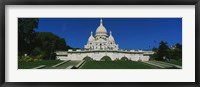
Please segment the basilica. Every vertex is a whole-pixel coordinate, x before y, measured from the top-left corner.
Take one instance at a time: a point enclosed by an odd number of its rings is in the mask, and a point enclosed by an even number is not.
[[[93,59],[94,60],[100,60],[105,56],[107,56],[111,58],[111,60],[122,59],[120,58],[125,57],[130,60],[135,61],[148,61],[150,57],[148,57],[154,53],[152,51],[134,50],[125,50],[119,49],[119,45],[116,43],[111,31],[110,30],[109,34],[108,34],[106,29],[103,24],[103,20],[101,18],[100,23],[96,30],[95,34],[94,36],[92,31],[91,34],[88,39],[87,43],[84,47],[84,49],[80,49],[74,50],[70,49],[67,51],[56,51],[57,56],[56,56],[58,60],[82,60],[86,57],[89,57]]]
[[[90,36],[90,38],[89,36],[88,42],[85,46],[85,49],[94,50],[118,50],[118,45],[116,44],[114,39],[112,35],[112,33],[110,30],[110,35],[108,36],[106,28],[103,26],[103,22],[101,18],[100,24],[101,25],[97,28],[96,33],[94,38],[92,31]]]

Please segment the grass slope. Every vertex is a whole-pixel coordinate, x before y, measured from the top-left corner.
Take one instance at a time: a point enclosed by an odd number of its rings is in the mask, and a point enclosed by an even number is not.
[[[29,62],[18,62],[18,69],[29,69],[42,65],[46,65],[44,66],[49,67],[61,62],[63,61],[55,60],[43,60],[43,61]]]
[[[55,69],[65,69],[70,66],[75,66],[76,65],[81,61],[70,61],[68,62],[63,64],[59,66],[54,68]]]
[[[165,62],[170,63],[182,66],[182,61],[180,60],[169,60],[171,61],[167,61]]]
[[[83,69],[154,69],[159,68],[152,65],[147,64],[142,62],[128,61],[88,61],[80,68]]]

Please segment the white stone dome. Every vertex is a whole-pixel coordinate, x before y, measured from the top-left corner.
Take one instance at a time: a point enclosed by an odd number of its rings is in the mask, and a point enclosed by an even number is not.
[[[96,33],[107,33],[107,31],[105,27],[101,24],[98,28],[97,27]]]
[[[114,40],[113,36],[109,36],[109,40],[111,41],[115,41]]]
[[[93,36],[92,31],[91,34],[88,40],[90,42],[92,42],[95,38]]]
[[[101,18],[100,25],[97,29],[96,32],[96,34],[105,35],[103,34],[107,35],[107,31],[105,27],[103,26],[103,22]]]
[[[90,42],[94,40],[94,37],[92,36],[90,36],[88,40]]]
[[[110,40],[108,41],[115,41],[112,35],[112,32],[110,30],[110,35],[108,39]]]

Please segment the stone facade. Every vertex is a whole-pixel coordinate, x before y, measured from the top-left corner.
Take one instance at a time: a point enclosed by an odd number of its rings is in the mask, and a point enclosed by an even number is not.
[[[116,44],[114,39],[112,35],[112,33],[110,30],[110,36],[108,37],[106,28],[103,26],[103,22],[101,18],[100,24],[101,25],[97,28],[95,37],[93,37],[93,33],[91,31],[91,34],[88,40],[88,42],[85,46],[85,49],[94,50],[118,50],[118,45]]]
[[[152,51],[134,50],[119,50],[118,45],[115,41],[113,35],[112,37],[112,33],[110,30],[110,35],[108,36],[106,28],[103,26],[103,22],[101,18],[99,27],[97,28],[95,36],[94,37],[92,31],[91,34],[86,45],[85,45],[83,50],[77,49],[79,50],[73,50],[69,49],[68,51],[58,51],[56,52],[57,56],[57,59],[62,60],[83,60],[83,58],[88,57],[94,58],[92,59],[95,60],[101,60],[101,58],[105,56],[109,56],[112,60],[121,59],[123,57],[125,57],[129,59],[129,60],[138,61],[148,61],[149,59],[149,55],[152,55],[153,53]]]
[[[95,60],[101,60],[101,58],[105,56],[109,56],[112,60],[121,59],[122,57],[126,57],[131,60],[134,61],[148,61],[149,59],[149,55],[153,54],[153,52],[151,51],[141,51],[143,50],[133,51],[120,50],[114,51],[94,51],[78,50],[74,51],[70,50],[68,51],[59,51],[55,52],[57,53],[57,59],[64,60],[83,60],[83,58],[88,57],[86,56],[93,58]]]

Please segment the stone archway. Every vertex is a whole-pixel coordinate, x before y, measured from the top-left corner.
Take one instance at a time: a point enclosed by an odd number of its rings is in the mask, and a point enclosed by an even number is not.
[[[101,58],[100,61],[112,61],[112,60],[109,56],[105,56]]]

